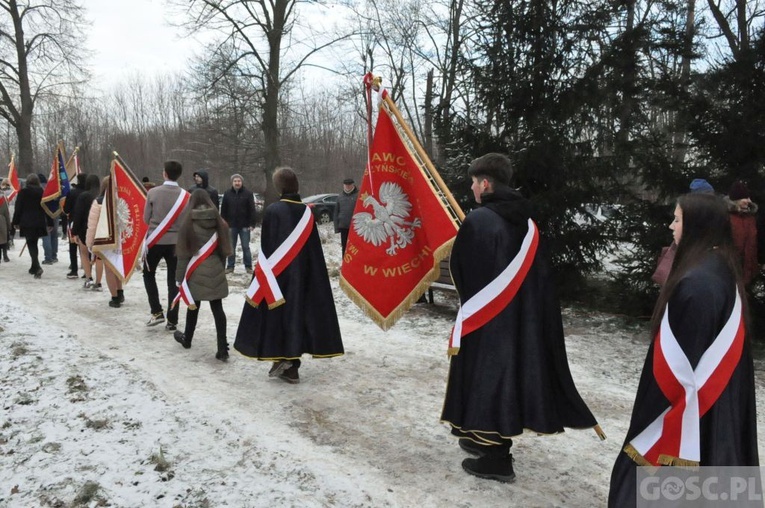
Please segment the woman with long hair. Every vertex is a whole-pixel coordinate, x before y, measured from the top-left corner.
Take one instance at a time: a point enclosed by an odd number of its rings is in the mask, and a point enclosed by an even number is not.
[[[609,496],[609,507],[635,506],[637,499],[636,466],[758,466],[758,459],[753,361],[746,333],[746,295],[731,233],[731,227],[726,206],[721,198],[706,194],[685,194],[678,199],[671,225],[677,252],[669,275],[656,304],[652,320],[653,342],[649,348],[638,387],[630,425],[623,448],[613,468]]]
[[[31,260],[31,265],[29,273],[40,279],[43,272],[39,262],[39,254],[38,239],[47,236],[53,227],[53,221],[44,211],[41,205],[43,193],[39,178],[36,174],[32,173],[27,177],[25,187],[19,191],[16,199],[12,225],[20,230],[20,236],[24,237]]]
[[[227,321],[221,300],[228,295],[228,286],[225,274],[225,261],[232,252],[228,226],[222,218],[206,190],[197,189],[191,195],[186,214],[180,229],[176,245],[177,266],[176,271],[176,280],[180,287],[180,294],[187,296],[189,305],[187,312],[184,333],[179,330],[174,333],[174,338],[186,349],[190,348],[195,331],[201,301],[209,301],[214,318],[217,337],[217,351],[215,356],[218,360],[225,361],[229,358],[226,330]],[[217,242],[213,239],[213,235],[217,235]],[[190,262],[196,258],[189,269]]]

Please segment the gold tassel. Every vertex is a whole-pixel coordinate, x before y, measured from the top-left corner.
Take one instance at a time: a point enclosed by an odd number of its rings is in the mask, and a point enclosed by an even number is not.
[[[641,466],[654,466],[644,458],[632,445],[628,443],[622,450],[636,463]]]
[[[658,458],[658,462],[663,465],[670,466],[685,468],[692,470],[697,470],[700,465],[699,461],[694,461],[668,455],[662,454]]]
[[[598,436],[601,440],[606,440],[606,436],[601,427],[599,426],[601,425],[596,424],[594,428],[594,430]]]
[[[452,348],[448,348],[447,355],[448,353],[448,357],[451,357],[457,355],[459,352],[460,347],[450,347]]]

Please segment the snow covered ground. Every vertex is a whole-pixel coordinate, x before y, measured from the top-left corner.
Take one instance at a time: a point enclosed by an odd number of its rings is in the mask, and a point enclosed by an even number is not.
[[[621,318],[569,309],[564,311],[569,359],[575,382],[609,438],[602,443],[592,431],[571,431],[555,436],[522,435],[514,443],[516,483],[505,484],[477,479],[463,472],[460,463],[465,456],[439,419],[448,367],[445,342],[457,310],[453,294],[436,293],[436,305],[417,304],[390,332],[382,332],[338,289],[339,238],[323,225],[321,230],[347,355],[334,359],[304,359],[299,386],[266,377],[269,366],[234,353],[227,364],[215,360],[214,324],[208,308],[204,303],[192,349],[184,350],[163,327],[146,328],[149,309],[139,272],[126,287],[124,307],[108,308],[108,294],[82,290],[82,280],[67,280],[67,244],[60,243],[59,263],[45,268],[42,280],[31,278],[27,253],[19,259],[20,241],[11,253],[11,263],[0,265],[0,507],[70,506],[161,507],[383,507],[605,506],[610,470],[627,428],[634,395],[647,346],[645,328],[627,326]],[[224,302],[230,338],[235,334],[247,280],[241,264],[229,279],[231,294]],[[763,427],[765,365],[757,361],[759,425]],[[765,431],[760,432],[760,451],[765,456]],[[166,280],[162,270],[157,282]]]

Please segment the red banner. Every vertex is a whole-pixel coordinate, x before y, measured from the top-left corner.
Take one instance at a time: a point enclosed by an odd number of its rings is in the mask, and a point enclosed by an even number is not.
[[[110,187],[105,196],[96,230],[96,234],[93,249],[111,270],[124,282],[128,282],[142,254],[143,241],[148,229],[142,218],[146,200],[146,189],[130,169],[116,157],[112,162],[110,173]]]
[[[65,200],[69,193],[70,187],[64,159],[65,160],[64,149],[60,141],[55,151],[52,164],[51,171],[44,189],[41,205],[44,210],[50,217],[54,218],[58,217],[62,213]]]
[[[380,109],[367,167],[355,208],[341,270],[341,286],[351,299],[358,305],[384,330],[390,328],[427,289],[439,275],[439,261],[448,255],[458,227],[445,205],[442,197],[418,163],[418,157],[410,150],[417,141],[402,137],[384,104]]]
[[[9,203],[13,201],[20,189],[20,183],[17,169],[14,156],[12,154],[11,158],[11,162],[9,163],[9,167],[8,182],[10,186],[10,193],[7,199]]]

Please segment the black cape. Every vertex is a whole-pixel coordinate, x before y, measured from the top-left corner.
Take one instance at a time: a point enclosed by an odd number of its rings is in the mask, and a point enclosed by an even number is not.
[[[712,252],[697,266],[691,269],[679,282],[669,300],[669,324],[677,340],[694,369],[701,357],[729,319],[735,300],[736,285],[734,277],[720,256]],[[755,466],[759,464],[757,442],[753,360],[747,339],[739,362],[727,386],[715,403],[701,419],[700,437],[701,453],[700,466]],[[629,428],[624,444],[625,446],[671,405],[658,386],[653,371],[654,340],[648,351],[639,383]],[[622,449],[615,462],[610,482],[609,507],[636,506],[636,464]]]
[[[303,354],[309,354],[315,357],[330,357],[344,354],[338,320],[324,256],[317,228],[315,226],[304,246],[292,262],[276,278],[285,299],[284,304],[269,311],[266,301],[262,301],[257,308],[245,302],[234,344],[235,349],[244,355],[262,360],[297,359]],[[269,257],[294,229],[303,215],[307,205],[301,204],[299,195],[283,195],[281,201],[269,205],[265,210],[261,234],[261,246],[264,254]]]
[[[595,427],[597,422],[577,391],[570,373],[565,348],[561,314],[549,261],[541,238],[534,262],[513,301],[488,324],[462,338],[459,354],[452,357],[442,419],[452,425],[454,434],[473,433],[489,439],[491,435],[506,438],[520,434],[526,429],[546,434],[563,432],[564,427],[577,428]],[[528,229],[527,221],[532,215],[530,202],[509,188],[503,188],[482,197],[484,205],[468,214],[456,237],[451,254],[450,268],[460,299],[463,304],[502,272],[518,252]]]

